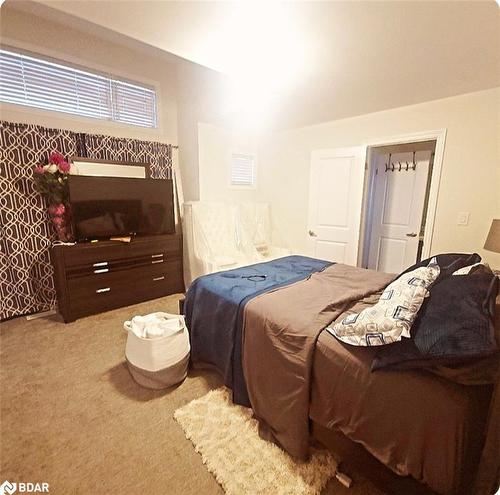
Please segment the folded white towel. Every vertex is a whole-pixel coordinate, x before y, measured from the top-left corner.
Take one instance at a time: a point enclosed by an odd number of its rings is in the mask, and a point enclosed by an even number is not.
[[[165,334],[165,330],[166,330],[164,326],[161,322],[155,322],[148,324],[145,329],[145,337],[150,339],[155,338],[163,337]]]
[[[145,337],[145,329],[148,321],[148,317],[138,316],[136,316],[132,318],[131,323],[131,328],[132,330],[138,337],[143,338]]]
[[[140,338],[147,338],[151,339],[163,337],[173,334],[182,330],[183,328],[183,317],[181,316],[170,318],[161,313],[155,313],[144,316],[136,316],[132,318],[130,327],[134,334]]]

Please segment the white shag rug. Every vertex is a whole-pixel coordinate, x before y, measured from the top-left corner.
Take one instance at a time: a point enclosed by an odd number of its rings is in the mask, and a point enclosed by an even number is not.
[[[201,456],[204,463],[228,495],[258,495],[318,495],[331,477],[335,475],[338,463],[327,450],[313,450],[309,462],[296,461],[276,445],[260,438],[258,434],[258,421],[252,418],[252,410],[232,403],[229,390],[225,388],[219,388],[208,393],[199,399],[194,400],[175,411],[174,417]]]

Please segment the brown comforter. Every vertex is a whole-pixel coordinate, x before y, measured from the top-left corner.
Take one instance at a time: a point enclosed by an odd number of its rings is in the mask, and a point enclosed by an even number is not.
[[[369,297],[390,283],[392,275],[336,264],[294,285],[257,297],[247,304],[244,316],[243,365],[249,395],[253,410],[261,425],[263,435],[277,442],[296,458],[307,458],[309,445],[309,418],[327,428],[336,428],[353,440],[362,444],[376,457],[399,474],[412,476],[442,494],[455,493],[459,477],[457,473],[464,461],[463,455],[468,446],[470,434],[474,427],[474,399],[466,388],[425,373],[409,372],[370,372],[375,348],[355,348],[341,343],[329,334],[321,331],[347,309],[361,310],[364,305],[374,303],[377,297]]]
[[[315,345],[320,332],[352,303],[385,287],[394,277],[383,273],[353,267],[341,264],[335,264],[301,282],[257,297],[247,303],[244,314],[243,367],[250,401],[256,417],[267,427],[270,436],[295,457],[305,459],[309,453],[309,405],[312,363]]]
[[[313,365],[313,375],[309,415],[312,421],[324,427],[341,432],[354,441],[361,444],[375,457],[399,475],[409,475],[441,494],[467,493],[461,490],[463,483],[470,481],[464,478],[463,466],[467,465],[473,472],[475,459],[466,456],[472,451],[477,453],[478,447],[475,443],[484,424],[485,416],[480,414],[481,398],[476,387],[463,386],[422,371],[370,371],[377,348],[354,347],[340,342],[327,332],[322,332],[317,342]],[[362,309],[357,305],[356,312]]]

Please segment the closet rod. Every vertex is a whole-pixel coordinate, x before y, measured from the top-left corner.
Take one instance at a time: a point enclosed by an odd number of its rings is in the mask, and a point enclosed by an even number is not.
[[[376,145],[372,147],[378,154],[382,154],[393,153],[391,154],[408,152],[412,153],[414,151],[418,152],[421,151],[428,151],[432,152],[435,151],[435,140],[428,140],[430,141],[413,142],[401,143],[397,144],[376,146]]]

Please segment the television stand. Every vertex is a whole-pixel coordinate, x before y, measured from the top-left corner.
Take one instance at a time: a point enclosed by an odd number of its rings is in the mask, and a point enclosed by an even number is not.
[[[72,245],[54,245],[49,252],[54,269],[59,311],[67,324],[79,318],[184,291],[182,260],[182,236],[178,234],[164,234],[162,235],[134,237],[130,243],[115,241],[103,241],[83,243]]]

